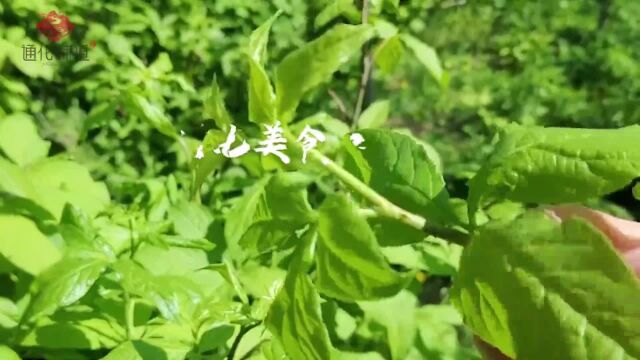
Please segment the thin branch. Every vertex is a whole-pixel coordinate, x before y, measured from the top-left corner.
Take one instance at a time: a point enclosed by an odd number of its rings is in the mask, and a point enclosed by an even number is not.
[[[361,113],[366,93],[368,83],[371,77],[372,65],[372,54],[368,43],[363,46],[363,68],[357,100],[354,110],[352,125],[353,129],[357,128],[357,123]],[[363,0],[362,13],[362,24],[367,24],[369,16],[369,0]]]
[[[344,102],[343,101],[333,90],[329,89],[328,93],[335,103],[342,114],[345,121],[345,122],[349,122],[350,116]]]
[[[352,190],[358,193],[372,205],[376,213],[383,217],[391,218],[399,221],[409,226],[425,232],[426,234],[442,238],[450,242],[465,246],[469,240],[469,234],[456,229],[444,227],[429,222],[424,217],[410,212],[396,205],[377,192],[317,150],[310,150],[308,154],[308,158],[320,164],[329,171],[335,175]],[[368,216],[372,215],[370,211],[363,212]]]

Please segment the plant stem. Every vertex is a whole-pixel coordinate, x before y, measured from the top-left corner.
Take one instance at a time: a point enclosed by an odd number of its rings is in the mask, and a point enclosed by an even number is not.
[[[456,229],[443,227],[430,223],[423,217],[405,210],[389,201],[366,184],[317,150],[310,150],[308,154],[309,159],[319,163],[330,172],[337,176],[340,180],[354,191],[358,193],[373,205],[375,211],[381,216],[395,219],[411,227],[421,230],[430,235],[442,238],[446,240],[463,246],[467,244],[470,236],[466,233]],[[372,216],[371,211],[367,210],[365,215]]]
[[[368,83],[371,77],[372,63],[372,57],[369,45],[368,43],[363,46],[363,68],[357,100],[354,110],[354,113],[352,119],[352,129],[357,128],[357,123],[361,113],[366,93]],[[363,0],[362,11],[362,24],[367,24],[369,15],[369,0]]]
[[[135,299],[131,298],[129,292],[125,290],[124,292],[125,308],[125,326],[126,336],[128,340],[133,340],[135,328],[134,323],[135,303]]]
[[[232,345],[228,354],[227,355],[227,360],[234,360],[235,354],[242,338],[247,333],[251,330],[256,327],[260,324],[260,322],[256,322],[251,324],[242,326]]]

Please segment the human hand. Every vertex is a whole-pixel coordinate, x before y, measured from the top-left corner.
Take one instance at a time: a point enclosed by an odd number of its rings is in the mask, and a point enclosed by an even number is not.
[[[640,222],[636,222],[618,218],[602,212],[589,209],[584,207],[572,205],[566,205],[552,208],[547,210],[548,215],[560,222],[573,217],[580,217],[592,223],[610,239],[613,245],[622,258],[635,273],[640,278]],[[476,337],[476,345],[486,360],[509,360],[509,358],[493,347]]]

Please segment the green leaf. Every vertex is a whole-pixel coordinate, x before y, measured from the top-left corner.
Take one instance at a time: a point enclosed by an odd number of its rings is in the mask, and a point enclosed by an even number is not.
[[[267,74],[261,64],[249,56],[246,57],[249,64],[249,69],[250,79],[248,84],[249,108],[249,120],[258,124],[273,124],[276,120],[276,98],[271,83]]]
[[[221,264],[213,264],[206,267],[208,269],[216,271],[231,285],[232,285],[236,293],[242,301],[243,303],[248,304],[249,300],[246,293],[241,284],[236,271],[230,261],[225,261]]]
[[[364,218],[359,215],[351,202],[343,195],[330,195],[319,208],[319,222],[318,229],[320,236],[317,252],[317,285],[320,292],[328,296],[344,301],[363,300],[368,300],[392,296],[401,290],[406,284],[408,277],[394,272],[386,261],[373,232]]]
[[[104,257],[98,255],[92,258],[84,257],[80,258],[66,257],[48,269],[38,277],[38,281],[41,287],[35,296],[29,312],[31,319],[44,315],[50,314],[60,307],[64,307],[73,304],[85,295],[104,271],[109,261]]]
[[[256,223],[268,220],[279,220],[288,222],[291,232],[302,227],[313,219],[313,213],[306,197],[306,187],[310,179],[300,173],[289,172],[278,174],[264,178],[247,191],[234,205],[226,217],[225,236],[229,244],[237,244],[244,234]],[[245,240],[244,245],[249,244],[253,241]],[[274,244],[261,244],[261,246],[270,246]],[[280,231],[274,227],[274,231]]]
[[[7,360],[21,360],[21,358],[10,348],[4,345],[0,345],[0,359]]]
[[[424,270],[433,275],[450,276],[455,275],[457,272],[463,248],[459,245],[451,243],[442,239],[433,237],[429,237],[420,247],[422,254],[422,261],[425,266]]]
[[[113,265],[114,269],[119,275],[120,283],[124,290],[148,300],[155,305],[164,318],[173,321],[185,321],[192,318],[191,316],[202,296],[198,290],[198,286],[184,276],[167,275],[155,276],[145,269],[130,260],[121,260]]]
[[[427,359],[461,359],[478,360],[482,359],[470,344],[466,345],[462,343],[461,334],[462,318],[453,306],[449,305],[429,305],[417,309],[415,314],[418,327],[420,346],[419,346],[422,356]]]
[[[425,67],[437,82],[442,86],[446,86],[447,81],[447,77],[443,69],[437,54],[434,49],[413,36],[406,34],[401,34],[400,37],[404,43],[414,54],[417,58]]]
[[[448,203],[448,195],[443,177],[436,165],[427,154],[424,148],[410,136],[388,130],[376,129],[367,129],[358,132],[364,137],[363,149],[357,148],[345,140],[345,146],[349,155],[346,159],[344,167],[390,201],[410,211],[424,216],[431,220],[447,224],[453,220]]]
[[[386,122],[389,115],[389,110],[390,104],[388,100],[381,100],[373,103],[363,112],[359,119],[357,123],[359,129],[374,128],[379,128]]]
[[[404,53],[404,49],[399,35],[394,35],[384,40],[376,49],[374,53],[374,60],[376,64],[384,74],[390,74],[398,65]]]
[[[353,56],[359,53],[361,46],[373,36],[373,31],[369,26],[361,25],[337,25],[316,39],[287,55],[276,68],[276,91],[278,99],[278,118],[284,123],[290,122],[293,118],[297,107],[302,97],[305,93],[323,82],[329,80],[332,74],[337,71],[340,66],[346,62]]]
[[[265,61],[267,56],[267,46],[269,38],[270,29],[275,21],[280,15],[283,12],[279,9],[276,13],[251,33],[249,41],[249,46],[248,51],[249,55],[258,65],[262,65]]]
[[[188,351],[187,347],[169,343],[165,344],[161,341],[145,340],[135,340],[131,341],[128,341],[121,344],[110,352],[107,356],[103,357],[102,360],[154,360],[158,359],[167,360],[183,360],[185,357]],[[167,348],[172,345],[176,348]]]
[[[148,69],[152,77],[157,78],[165,74],[170,73],[173,69],[173,65],[169,56],[166,52],[161,52],[158,56],[154,62],[150,65]]]
[[[178,135],[177,131],[159,104],[151,102],[141,95],[130,91],[126,96],[125,101],[129,110],[137,116],[146,121],[157,130],[161,133],[167,136],[175,139]]]
[[[37,161],[43,159],[47,156],[50,146],[50,142],[41,139],[31,117],[25,114],[17,113],[0,120],[0,150],[18,165],[23,166]]]
[[[359,12],[353,3],[353,0],[330,0],[329,2],[321,11],[316,17],[314,23],[315,30],[324,26],[331,21],[340,16],[343,15],[348,18],[352,22],[357,22],[359,19]]]
[[[0,254],[15,266],[33,275],[37,275],[58,261],[61,257],[60,252],[49,239],[40,232],[34,223],[30,220],[21,216],[9,215],[0,215]]]
[[[634,186],[632,190],[634,197],[638,200],[640,200],[640,183]]]
[[[181,201],[169,209],[169,219],[172,221],[175,232],[180,235],[192,239],[196,239],[205,238],[207,234],[209,226],[213,221],[213,217],[209,211],[203,206],[199,204],[191,202]]]
[[[0,156],[0,191],[8,192],[14,195],[35,200],[36,200],[38,196],[36,190],[33,185],[29,180],[29,178],[23,169]]]
[[[85,349],[98,350],[116,347],[125,336],[125,331],[116,321],[103,319],[106,314],[95,312],[85,312],[81,315],[77,312],[70,311],[60,316],[59,322],[46,317],[42,318],[34,325],[29,329],[29,333],[22,338],[20,344],[21,347],[55,349]]]
[[[20,311],[15,303],[9,299],[4,297],[0,297],[0,328],[11,329],[18,325],[20,318]]]
[[[616,252],[609,239],[592,225],[580,219],[566,220],[561,224],[537,211],[527,214],[515,221],[490,225],[480,231],[464,251],[456,284],[452,292],[452,300],[476,334],[512,358],[523,359],[538,359],[543,348],[546,358],[568,360],[589,358],[606,360],[615,358],[640,359],[640,342],[637,341],[640,327],[640,303],[629,300],[640,298],[640,282]]]
[[[376,352],[369,352],[363,353],[349,352],[341,351],[333,348],[331,359],[334,360],[384,360],[383,356]]]
[[[265,321],[266,326],[272,334],[282,344],[289,359],[304,360],[330,359],[331,346],[328,333],[321,316],[320,297],[307,272],[314,245],[315,234],[310,234],[303,243],[299,245],[284,283],[272,304]]]
[[[223,166],[227,159],[220,154],[215,154],[214,150],[227,139],[227,134],[219,130],[209,130],[202,142],[202,148],[204,156],[202,159],[195,159],[192,163],[194,170],[194,174],[192,190],[192,196],[199,192],[202,185],[208,176],[213,172]]]
[[[527,127],[511,125],[500,136],[494,152],[470,182],[469,199],[469,214],[475,213],[485,201],[496,199],[504,199],[528,203],[556,203],[579,202],[604,195],[624,187],[640,174],[640,147],[635,145],[640,137],[640,126],[634,126],[618,129],[588,129]]]
[[[425,239],[426,235],[422,230],[417,229],[397,220],[383,217],[373,217],[375,218],[368,219],[368,221],[375,234],[379,244],[382,246],[398,246],[420,242]]]
[[[0,214],[7,214],[20,215],[30,219],[36,222],[55,222],[55,217],[45,209],[40,206],[32,200],[14,195],[9,193],[0,191]]]
[[[233,120],[226,108],[223,96],[217,82],[216,76],[213,76],[212,84],[204,104],[204,113],[205,117],[212,119],[219,129],[225,132],[229,130],[230,126],[233,122]]]
[[[410,291],[402,291],[393,297],[377,301],[362,302],[358,302],[358,306],[365,312],[365,319],[380,324],[385,328],[386,338],[391,354],[391,359],[396,360],[404,359],[413,345],[417,330],[417,325],[415,317],[415,309],[417,305],[417,299]],[[403,309],[400,311],[390,311],[390,309]]]
[[[240,239],[239,244],[242,248],[247,250],[251,254],[263,254],[271,251],[275,251],[286,247],[292,245],[291,241],[296,239],[295,231],[300,225],[292,225],[290,220],[269,219],[255,222],[250,226]]]
[[[74,162],[55,158],[51,158],[25,168],[25,173],[31,181],[38,194],[37,198],[33,199],[57,217],[61,214],[65,204],[70,203],[84,211],[88,216],[93,217],[110,203],[110,197],[106,185],[101,182],[94,181],[85,167]]]

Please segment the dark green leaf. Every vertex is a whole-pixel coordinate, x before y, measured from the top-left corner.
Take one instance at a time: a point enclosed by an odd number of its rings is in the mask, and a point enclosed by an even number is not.
[[[331,195],[324,202],[320,208],[318,229],[320,236],[320,240],[318,244],[317,266],[318,288],[322,294],[345,301],[377,299],[392,296],[402,289],[406,284],[408,278],[392,270],[384,257],[373,232],[364,218],[359,215],[351,202],[344,195]]]
[[[448,204],[448,195],[443,177],[436,165],[427,154],[424,148],[411,137],[388,130],[376,129],[367,129],[358,132],[364,137],[363,149],[357,148],[349,142],[344,142],[349,156],[346,160],[345,167],[351,172],[393,203],[413,212],[424,216],[431,220],[447,224],[451,222],[453,217]]]

